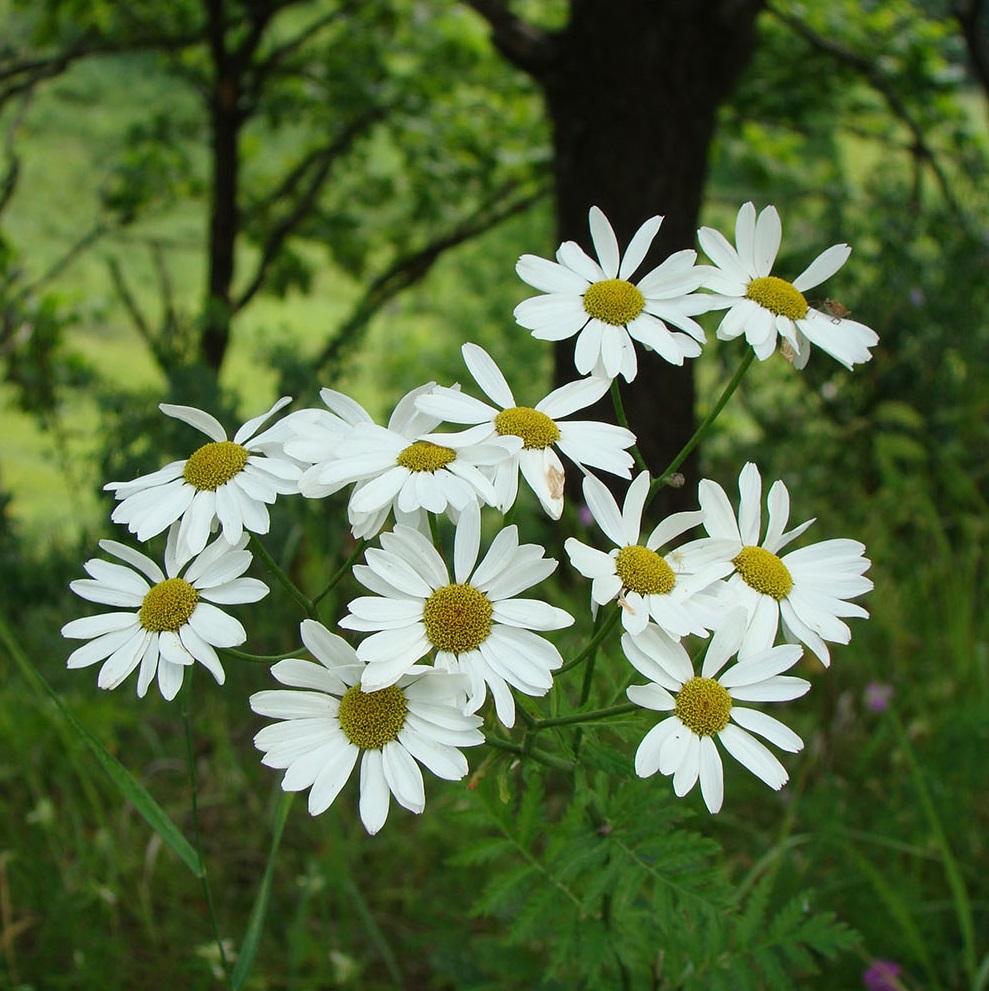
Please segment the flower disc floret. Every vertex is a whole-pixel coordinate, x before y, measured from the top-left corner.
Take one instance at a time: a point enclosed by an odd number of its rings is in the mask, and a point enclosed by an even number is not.
[[[249,451],[241,445],[230,441],[209,442],[200,447],[189,457],[183,470],[183,479],[199,491],[214,491],[220,486],[231,480],[245,468]]]
[[[426,600],[423,612],[423,621],[428,639],[439,650],[459,654],[476,649],[490,635],[492,624],[492,604],[484,594],[469,584],[457,583],[440,587]]]
[[[199,598],[197,590],[188,582],[181,578],[173,577],[156,584],[146,593],[139,612],[139,621],[145,630],[156,632],[176,632],[187,624],[195,609]]]
[[[408,705],[404,692],[396,684],[377,691],[364,692],[358,684],[349,688],[340,701],[338,714],[341,728],[349,740],[363,750],[378,750],[397,738],[405,723],[408,711]]]
[[[615,570],[624,587],[641,595],[665,595],[673,591],[676,579],[672,568],[660,554],[644,546],[630,545],[620,549],[616,559]]]
[[[732,561],[737,571],[748,585],[760,593],[771,596],[778,601],[784,600],[793,587],[793,579],[787,567],[778,556],[760,546],[745,546]]]
[[[754,279],[749,283],[745,296],[774,313],[796,321],[802,319],[807,315],[809,307],[804,295],[789,282],[776,276],[767,276]]]
[[[623,326],[638,316],[644,308],[645,302],[642,292],[633,284],[623,279],[608,279],[591,284],[584,293],[583,302],[585,311],[591,316],[613,326]]]
[[[676,697],[675,714],[685,726],[698,736],[716,736],[728,723],[733,701],[728,692],[715,678],[703,677],[693,677],[683,685]]]
[[[502,410],[494,417],[494,425],[498,434],[502,436],[508,435],[520,437],[523,441],[523,450],[545,449],[560,440],[560,430],[552,419],[544,413],[529,407],[513,407]]]
[[[444,467],[456,459],[456,452],[451,448],[438,445],[428,441],[417,441],[401,451],[395,460],[397,464],[413,472],[434,472]]]

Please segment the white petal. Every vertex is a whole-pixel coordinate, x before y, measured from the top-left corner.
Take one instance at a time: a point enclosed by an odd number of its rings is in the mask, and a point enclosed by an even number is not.
[[[382,746],[382,769],[389,788],[399,804],[414,813],[421,813],[425,806],[424,784],[420,768],[414,759],[402,745],[396,741],[392,741]]]
[[[700,751],[699,755],[701,792],[707,807],[711,813],[715,814],[719,812],[722,806],[724,793],[723,768],[720,756],[712,738],[705,735],[700,741]]]
[[[164,413],[169,416],[185,422],[199,430],[208,436],[214,441],[226,441],[226,432],[217,419],[210,414],[193,407],[161,403],[158,408]]]
[[[729,723],[718,733],[718,738],[732,756],[773,789],[778,790],[788,781],[788,773],[776,757],[761,743],[738,726]]]
[[[359,805],[360,817],[368,833],[373,835],[379,831],[387,819],[390,801],[390,792],[383,769],[382,752],[378,750],[363,751],[360,773],[360,796]]]
[[[846,244],[837,244],[830,247],[823,252],[793,281],[792,285],[801,292],[815,287],[829,278],[839,270],[847,260],[851,252],[851,248]]]

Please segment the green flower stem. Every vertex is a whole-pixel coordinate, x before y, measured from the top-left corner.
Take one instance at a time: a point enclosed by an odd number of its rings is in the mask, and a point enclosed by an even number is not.
[[[363,537],[357,544],[355,548],[344,563],[333,576],[325,587],[313,598],[312,602],[314,606],[318,606],[325,597],[351,569],[358,558],[363,552],[369,542]]]
[[[616,609],[601,624],[598,630],[593,634],[592,638],[581,652],[555,672],[557,675],[567,672],[582,663],[594,654],[599,646],[615,626],[619,618],[619,613]]]
[[[187,762],[191,796],[191,805],[194,845],[201,867],[200,877],[205,903],[215,942],[219,952],[220,961],[228,986],[230,986],[231,968],[221,936],[202,848],[198,802],[198,792],[195,751],[193,743],[189,703],[192,687],[195,666],[193,665],[184,681],[180,694],[180,705],[185,737]]]
[[[230,657],[242,661],[271,665],[283,659],[300,657],[305,654],[305,649],[300,647],[290,652],[277,655],[259,655],[231,648],[217,648],[224,657]]]
[[[250,544],[252,548],[258,555],[275,578],[289,594],[292,598],[296,600],[310,618],[319,620],[319,616],[315,604],[298,589],[281,568],[256,535],[252,533],[250,537]]]
[[[725,407],[755,358],[755,352],[749,347],[742,361],[717,401],[692,436],[659,477],[653,480],[650,489],[650,499],[665,485],[702,439]]]
[[[442,543],[440,537],[438,525],[438,518],[432,513],[427,512],[427,514],[432,542],[438,553],[442,556]]]
[[[546,751],[533,747],[526,748],[522,745],[496,737],[488,737],[485,742],[492,747],[519,756],[529,757],[545,765],[554,769],[572,773],[577,765],[573,763]]]
[[[582,725],[637,711],[642,708],[630,702],[616,705],[607,708],[585,712],[574,713],[569,715],[536,720],[533,731],[541,730],[546,728],[570,725]]]
[[[611,380],[611,387],[610,392],[618,424],[626,429],[630,429],[621,396],[617,378]],[[648,467],[644,458],[638,448],[637,444],[633,444],[629,449],[640,469],[648,471]]]

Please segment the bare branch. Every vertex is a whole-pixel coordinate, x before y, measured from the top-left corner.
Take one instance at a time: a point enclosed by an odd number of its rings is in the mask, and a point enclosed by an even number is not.
[[[372,316],[400,293],[423,279],[443,253],[492,229],[505,220],[530,208],[550,191],[550,186],[541,186],[535,190],[512,198],[516,183],[508,183],[496,192],[469,217],[446,234],[437,238],[422,248],[399,257],[387,269],[371,282],[348,316],[314,362],[314,373],[338,363],[346,352],[354,350],[363,335]]]
[[[43,81],[58,76],[78,61],[89,57],[143,51],[170,53],[178,52],[201,42],[201,38],[197,33],[170,37],[155,35],[114,41],[98,38],[83,38],[64,50],[53,55],[14,59],[5,64],[0,64],[0,108],[12,98],[33,88]]]
[[[167,357],[161,346],[160,338],[151,327],[129,287],[119,262],[115,257],[111,256],[106,259],[111,278],[118,297],[130,317],[132,322],[140,337],[144,340],[159,366],[163,369],[168,369]]]
[[[953,13],[959,24],[966,45],[973,70],[980,83],[985,97],[989,100],[989,21],[984,0],[960,0],[955,4]]]
[[[331,143],[313,152],[286,177],[279,190],[280,198],[286,199],[295,195],[295,199],[281,220],[270,229],[261,250],[261,255],[253,275],[245,289],[236,297],[231,306],[233,314],[239,312],[262,288],[271,266],[287,240],[311,213],[334,164],[353,144],[364,133],[387,113],[388,107],[376,107],[353,122]]]
[[[466,4],[487,21],[492,28],[492,41],[505,58],[517,67],[538,80],[542,78],[555,60],[557,47],[555,35],[538,28],[511,13],[506,0],[463,0]]]
[[[332,11],[328,11],[305,26],[294,36],[273,50],[257,63],[251,83],[252,92],[257,93],[270,75],[288,58],[295,53],[305,44],[317,35],[325,28],[360,7],[362,0],[351,0]]]
[[[851,68],[864,77],[871,87],[883,98],[892,114],[905,125],[911,136],[910,151],[916,158],[924,160],[931,170],[950,209],[959,217],[964,213],[959,206],[937,155],[927,142],[922,128],[913,115],[893,83],[880,68],[877,60],[860,54],[846,48],[830,38],[818,34],[802,21],[768,3],[767,10],[780,21],[815,48]]]

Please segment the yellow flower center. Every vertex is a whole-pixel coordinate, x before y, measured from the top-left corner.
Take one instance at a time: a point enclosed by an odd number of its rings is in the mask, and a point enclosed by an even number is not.
[[[560,432],[553,420],[544,413],[528,407],[515,407],[499,412],[493,421],[498,435],[514,435],[523,439],[525,449],[544,449],[559,440]]]
[[[732,561],[737,571],[748,585],[763,594],[769,595],[778,600],[784,599],[793,587],[793,579],[788,569],[778,556],[759,546],[745,546]]]
[[[749,284],[745,296],[774,313],[795,320],[801,319],[807,314],[809,307],[804,295],[787,281],[774,276],[769,276],[754,279]]]
[[[453,449],[437,445],[427,441],[417,441],[400,452],[396,460],[397,464],[407,468],[413,472],[434,472],[448,464],[456,459],[456,454]]]
[[[366,693],[358,684],[349,689],[340,701],[339,714],[340,725],[348,739],[363,750],[379,749],[396,738],[404,725],[408,710],[408,705],[404,693],[396,684],[380,690]]]
[[[626,280],[610,279],[591,284],[585,292],[583,298],[584,309],[592,317],[614,326],[623,326],[640,314],[644,307],[644,297],[638,288]]]
[[[241,445],[228,441],[207,443],[198,449],[188,458],[183,473],[183,478],[198,490],[214,490],[232,479],[243,469],[247,461],[249,452]]]
[[[675,574],[669,564],[657,552],[636,544],[620,548],[616,560],[616,573],[620,577],[625,588],[643,595],[652,594],[669,594],[675,586]]]
[[[169,578],[155,585],[146,593],[140,609],[138,617],[141,624],[146,630],[160,632],[164,631],[176,632],[187,623],[195,608],[199,597],[197,590],[188,582],[180,578]]]
[[[681,689],[676,696],[675,714],[687,728],[699,736],[714,736],[728,724],[732,700],[728,692],[715,678],[693,677]]]
[[[450,584],[436,590],[425,603],[423,616],[427,637],[437,649],[457,654],[476,649],[487,637],[491,629],[492,606],[487,597],[469,584]]]

